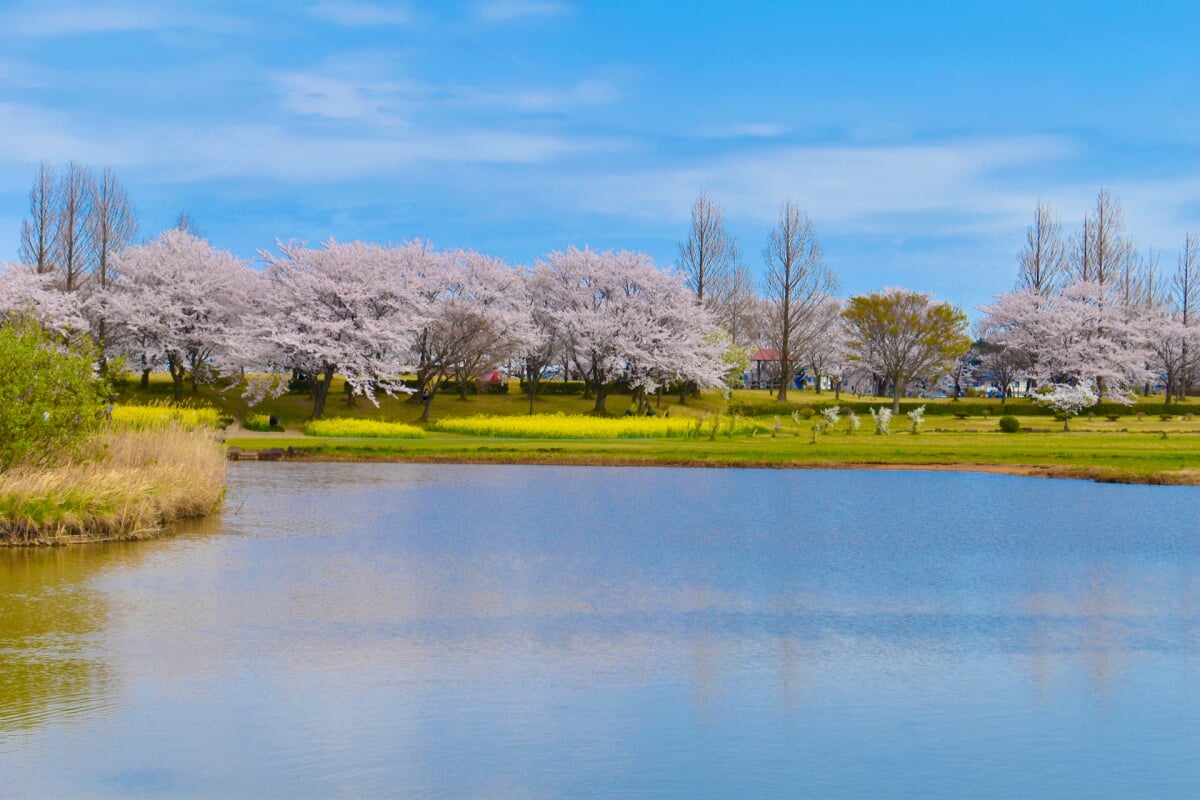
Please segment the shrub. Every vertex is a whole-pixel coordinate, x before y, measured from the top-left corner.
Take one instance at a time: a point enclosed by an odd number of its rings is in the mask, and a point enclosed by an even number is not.
[[[265,414],[251,414],[242,422],[242,427],[247,430],[261,432],[276,431],[280,431],[284,430],[282,426],[272,420],[275,419]]]
[[[998,422],[1001,431],[1007,433],[1017,433],[1020,429],[1020,422],[1016,417],[1009,415],[1001,416]]]
[[[800,415],[803,419],[808,420],[812,418],[815,414],[814,408],[809,407],[805,407],[799,410]]]
[[[30,317],[13,316],[0,326],[0,472],[21,463],[43,465],[61,462],[78,453],[98,427],[103,387],[94,375],[92,354],[88,346],[68,347],[59,344]]]
[[[1110,413],[1105,415],[1107,420],[1114,422],[1120,418],[1120,414],[1114,413]]]
[[[911,432],[915,434],[918,433],[924,422],[925,406],[923,405],[907,413],[907,415],[911,422]]]

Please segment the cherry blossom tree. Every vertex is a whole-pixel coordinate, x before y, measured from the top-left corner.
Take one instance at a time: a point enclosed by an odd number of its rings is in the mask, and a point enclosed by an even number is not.
[[[216,250],[206,241],[177,230],[169,230],[151,242],[126,249],[113,256],[113,286],[102,295],[101,313],[107,318],[120,320],[130,333],[121,346],[128,355],[148,365],[165,363],[171,376],[175,401],[182,401],[184,378],[190,373],[193,392],[200,383],[211,381],[217,374],[233,372],[245,362],[247,344],[253,343],[244,326],[252,303],[264,293],[250,284],[255,277],[243,262],[225,251]]]
[[[451,378],[456,379],[461,399],[466,399],[469,379],[477,378],[482,369],[492,369],[524,350],[526,341],[532,334],[533,324],[528,312],[522,275],[499,259],[471,251],[458,250],[437,255],[424,246],[410,245],[402,255],[402,274],[420,323],[413,340],[418,386],[424,405],[421,420],[428,420],[433,401],[441,387]]]
[[[257,336],[268,348],[261,358],[305,377],[312,385],[313,419],[324,415],[329,388],[336,373],[343,374],[352,391],[367,397],[374,404],[377,390],[389,394],[404,390],[400,375],[411,368],[410,353],[418,322],[413,312],[414,303],[402,279],[403,260],[414,250],[423,252],[424,246],[417,242],[390,249],[357,241],[343,244],[330,238],[321,248],[308,248],[302,244],[277,242],[278,254],[259,253],[266,265],[270,310],[258,319]]]
[[[1028,359],[1027,375],[1038,382],[1097,385],[1104,398],[1120,402],[1132,402],[1131,390],[1146,378],[1149,353],[1146,326],[1141,318],[1127,314],[1098,282],[1077,280],[1067,285],[1059,294],[1046,297],[1030,289],[1000,295],[994,304],[982,307],[981,334],[992,344],[1008,348]]]
[[[1040,392],[1034,395],[1033,399],[1035,403],[1051,409],[1064,420],[1064,431],[1069,431],[1069,419],[1097,402],[1099,398],[1097,394],[1089,384],[1081,382],[1077,384],[1051,384],[1046,392]]]
[[[68,341],[74,341],[87,332],[88,322],[82,311],[79,294],[63,292],[56,287],[56,277],[52,272],[38,272],[35,265],[14,263],[4,266],[0,273],[0,322],[15,316],[30,315],[43,327],[61,336]]]
[[[572,248],[552,253],[535,265],[534,285],[544,294],[541,306],[545,319],[596,396],[594,413],[606,413],[606,399],[616,381],[624,379],[647,394],[670,380],[691,380],[703,387],[719,385],[723,375],[718,347],[707,338],[714,327],[706,311],[697,304],[677,275],[658,271],[646,255],[628,251],[596,251]]]

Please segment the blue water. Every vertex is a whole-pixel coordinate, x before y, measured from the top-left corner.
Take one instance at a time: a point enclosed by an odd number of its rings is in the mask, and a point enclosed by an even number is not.
[[[50,551],[0,551],[0,796],[899,797],[1200,797],[1200,490],[948,473],[242,463],[232,465],[226,511],[170,540]]]

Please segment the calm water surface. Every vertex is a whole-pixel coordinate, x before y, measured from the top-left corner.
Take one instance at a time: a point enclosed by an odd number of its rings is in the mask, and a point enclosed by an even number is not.
[[[1200,797],[1200,491],[954,473],[710,470],[337,464],[233,464],[226,512],[173,538],[146,543],[34,551],[0,550],[0,796],[907,797]]]

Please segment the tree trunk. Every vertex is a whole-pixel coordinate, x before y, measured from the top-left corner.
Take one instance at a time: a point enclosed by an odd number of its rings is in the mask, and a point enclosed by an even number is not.
[[[534,406],[535,400],[539,386],[539,379],[534,377],[531,372],[527,384],[527,391],[529,403],[529,415],[533,415],[534,411]]]
[[[900,400],[901,388],[900,390],[901,383],[898,379],[893,382],[893,416],[898,416],[900,412]]]
[[[332,366],[326,364],[323,369],[322,375],[319,381],[314,378],[312,382],[312,392],[314,404],[313,419],[318,419],[323,416],[329,389],[331,385],[334,373]]]
[[[596,387],[595,396],[595,404],[592,413],[596,415],[607,415],[606,405],[607,393],[607,385],[603,383],[598,383]]]
[[[786,402],[788,398],[788,388],[787,371],[788,359],[784,358],[780,362],[781,369],[780,384],[776,398],[778,402]]]
[[[434,392],[430,391],[426,391],[423,397],[423,408],[421,416],[419,419],[420,422],[428,422],[430,416],[432,404],[434,396]]]
[[[462,401],[466,401],[468,399],[467,394],[467,378],[466,371],[460,368],[456,368],[456,379],[458,386],[459,399]]]
[[[168,364],[169,370],[173,383],[173,395],[175,403],[182,402],[183,396],[183,383],[186,370],[183,364],[178,361],[175,357],[168,357]]]
[[[142,370],[140,384],[142,389],[148,390],[150,386],[150,379],[151,369],[147,367]]]

